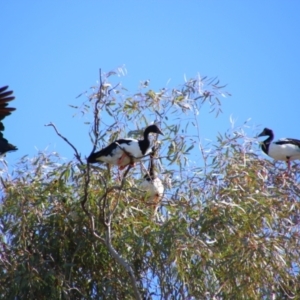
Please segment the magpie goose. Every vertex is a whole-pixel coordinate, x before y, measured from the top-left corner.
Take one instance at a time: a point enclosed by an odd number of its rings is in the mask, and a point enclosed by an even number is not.
[[[160,202],[162,198],[164,191],[164,187],[156,172],[154,168],[154,162],[153,162],[156,151],[154,148],[151,154],[150,159],[149,166],[147,174],[144,177],[144,179],[140,185],[140,189],[146,192],[144,199],[145,202],[154,207],[154,214],[155,216]]]
[[[274,136],[273,132],[270,128],[266,128],[257,136],[259,137],[264,136],[268,136],[268,138],[261,143],[261,147],[263,151],[264,152],[271,157],[276,160],[281,160],[286,162],[288,167],[288,172],[290,169],[290,161],[300,159],[300,140],[295,139],[291,138],[283,138],[277,141],[273,142]]]
[[[161,131],[157,125],[154,124],[149,126],[144,130],[143,139],[141,140],[132,139],[132,138],[119,139],[111,143],[111,144],[97,152],[91,153],[87,160],[89,164],[90,163],[104,162],[113,165],[118,165],[120,170],[124,169],[127,165],[134,166],[134,163],[141,160],[143,157],[151,152],[149,137],[149,133],[155,133],[163,135],[162,131]]]
[[[0,155],[2,155],[6,153],[6,152],[18,150],[17,147],[7,142],[9,141],[4,138],[2,131],[6,130],[2,122],[3,119],[11,114],[11,112],[15,110],[15,108],[7,107],[8,103],[16,98],[13,95],[12,97],[13,91],[6,91],[8,88],[8,86],[3,86],[5,87],[0,88]]]

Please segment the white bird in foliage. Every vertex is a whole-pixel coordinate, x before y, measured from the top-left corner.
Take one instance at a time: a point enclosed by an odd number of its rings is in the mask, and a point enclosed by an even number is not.
[[[288,171],[290,171],[290,161],[300,159],[300,140],[291,138],[283,138],[277,141],[273,142],[274,136],[273,132],[270,128],[266,128],[257,136],[259,137],[264,136],[268,136],[268,138],[261,143],[261,147],[264,153],[265,153],[274,159],[277,160],[285,161],[286,162],[288,167]]]
[[[8,88],[8,86],[3,86],[5,87],[0,88],[0,155],[4,154],[9,151],[13,151],[18,150],[17,147],[9,143],[8,142],[3,136],[2,132],[5,128],[2,122],[3,119],[11,114],[11,112],[15,110],[15,108],[7,107],[8,103],[16,98],[13,95],[12,97],[13,91],[6,91]]]
[[[146,128],[143,135],[145,137],[141,140],[138,140],[130,138],[120,139],[116,140],[106,147],[97,152],[91,154],[87,159],[88,163],[95,163],[104,162],[113,165],[118,165],[120,170],[124,169],[128,165],[134,166],[135,162],[140,161],[143,157],[151,152],[149,136],[150,133],[155,133],[163,135],[162,131],[161,131],[157,125],[153,124]]]
[[[146,203],[154,207],[154,215],[156,215],[156,213],[164,193],[164,188],[163,184],[157,175],[157,174],[154,168],[154,164],[153,160],[154,160],[155,151],[154,149],[152,153],[150,156],[149,168],[147,173],[144,177],[144,179],[140,185],[140,189],[144,191],[145,191],[145,195],[143,199]]]

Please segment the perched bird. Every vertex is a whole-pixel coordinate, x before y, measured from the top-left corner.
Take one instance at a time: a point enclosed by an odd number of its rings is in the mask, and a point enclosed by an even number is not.
[[[155,170],[154,166],[154,162],[153,162],[155,154],[155,150],[154,149],[150,156],[150,159],[148,171],[139,187],[142,190],[146,192],[144,197],[143,198],[144,201],[148,204],[154,207],[154,216],[155,216],[164,192],[164,187]]]
[[[15,99],[15,97],[10,95],[14,94],[13,93],[13,91],[6,91],[8,88],[8,86],[3,86],[5,87],[0,88],[0,155],[2,155],[9,151],[13,151],[18,150],[17,147],[9,143],[8,142],[3,136],[2,130],[3,132],[5,128],[2,122],[3,119],[7,116],[11,114],[11,112],[15,110],[15,108],[7,107],[9,101],[11,101]]]
[[[142,159],[143,157],[151,152],[149,137],[149,133],[155,133],[163,135],[163,134],[157,125],[153,124],[146,128],[143,135],[145,137],[141,140],[138,140],[130,138],[120,139],[116,140],[106,147],[97,152],[90,154],[87,160],[89,164],[90,163],[104,162],[113,165],[118,165],[120,170],[124,169],[128,165],[134,166],[134,163]]]
[[[263,151],[264,152],[268,155],[276,160],[281,160],[286,162],[288,167],[288,172],[290,169],[290,161],[300,159],[300,140],[295,139],[291,138],[284,138],[277,141],[273,142],[274,136],[273,132],[271,129],[265,128],[258,136],[258,137],[265,136],[269,136],[266,140],[261,143],[261,147]]]

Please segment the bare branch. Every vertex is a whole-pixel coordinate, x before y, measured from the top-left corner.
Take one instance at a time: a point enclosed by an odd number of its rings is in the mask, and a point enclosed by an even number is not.
[[[45,125],[46,126],[52,126],[54,129],[57,135],[63,139],[68,145],[72,147],[75,153],[76,160],[77,159],[80,163],[81,165],[85,165],[84,164],[81,159],[81,157],[76,148],[68,139],[58,132],[58,131],[55,125],[51,122],[50,123]]]
[[[100,124],[99,113],[100,111],[98,106],[102,99],[104,95],[103,91],[104,91],[103,85],[102,82],[102,78],[101,69],[99,69],[99,81],[100,83],[97,95],[97,99],[94,105],[94,119],[93,132],[95,137],[92,153],[95,151],[97,143],[99,136],[99,128]]]
[[[85,178],[84,193],[84,197],[82,201],[81,202],[81,206],[83,210],[86,214],[89,218],[90,217],[90,213],[86,210],[85,205],[86,202],[88,197],[88,189],[90,181],[90,164],[88,163],[86,168],[85,171]]]
[[[111,254],[119,264],[123,266],[128,273],[129,273],[132,285],[134,290],[135,296],[135,298],[139,300],[142,299],[137,286],[138,286],[136,281],[134,272],[132,268],[128,262],[116,251],[111,242],[111,227],[109,226],[108,225],[106,235],[107,233],[106,240],[106,244]]]

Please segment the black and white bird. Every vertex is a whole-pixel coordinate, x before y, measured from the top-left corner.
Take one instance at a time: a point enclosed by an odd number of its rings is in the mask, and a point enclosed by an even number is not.
[[[18,150],[17,147],[9,143],[4,137],[2,131],[6,130],[2,122],[3,119],[11,114],[11,112],[15,110],[15,108],[7,107],[8,103],[16,98],[13,95],[12,97],[13,91],[6,91],[8,88],[8,86],[3,86],[5,87],[0,88],[0,155],[2,155],[6,153],[6,152]]]
[[[261,143],[261,147],[263,151],[264,152],[271,157],[276,160],[286,161],[288,168],[288,172],[290,169],[290,161],[300,159],[300,140],[295,139],[291,138],[283,138],[277,141],[273,142],[274,136],[274,132],[270,129],[266,128],[257,136],[259,137],[264,136],[268,136],[268,138]]]
[[[162,182],[158,176],[157,175],[157,171],[156,173],[153,159],[154,161],[155,152],[154,148],[150,156],[150,159],[148,171],[139,187],[142,191],[145,191],[145,195],[143,197],[143,201],[147,204],[148,204],[154,208],[154,214],[155,216],[163,196],[164,191],[164,187]]]
[[[111,144],[97,152],[91,154],[87,159],[88,163],[95,163],[104,162],[113,165],[118,165],[120,170],[124,169],[128,165],[134,166],[135,162],[140,161],[143,157],[151,152],[149,136],[150,133],[154,133],[164,135],[160,129],[157,125],[154,124],[149,126],[144,130],[143,139],[141,140],[132,139],[132,138],[119,139],[111,143]]]

